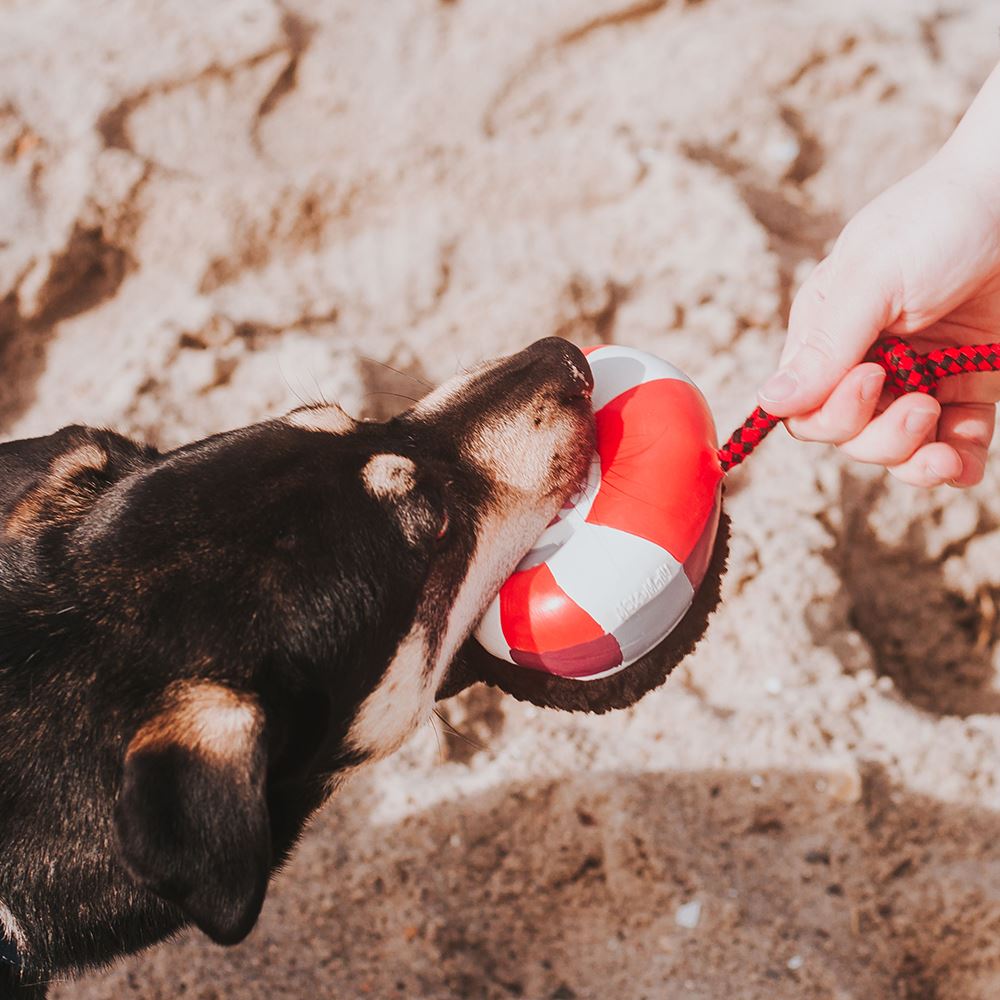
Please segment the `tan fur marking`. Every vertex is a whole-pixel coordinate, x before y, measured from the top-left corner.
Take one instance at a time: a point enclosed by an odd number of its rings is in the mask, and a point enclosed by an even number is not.
[[[355,429],[358,423],[337,404],[330,404],[320,407],[309,407],[296,410],[289,414],[286,419],[289,424],[298,428],[311,431],[340,435],[349,433]]]
[[[532,411],[523,411],[481,424],[463,446],[463,452],[478,465],[489,472],[494,481],[524,492],[537,493],[545,490],[551,475],[552,457],[567,440],[570,427],[565,420],[555,420],[546,415],[536,416]]]
[[[261,711],[253,699],[223,686],[208,682],[175,684],[168,692],[168,705],[164,710],[140,728],[129,744],[128,754],[178,744],[197,753],[225,761],[238,760],[246,751],[262,724]]]
[[[442,613],[438,606],[425,605],[418,613],[416,622],[400,644],[380,683],[363,702],[348,733],[348,743],[378,760],[396,750],[416,728],[430,718],[446,669],[495,594],[521,557],[558,509],[558,500],[551,500],[548,505],[492,512],[481,528],[477,546],[465,578],[447,614],[447,627],[438,647],[429,649],[425,621]]]
[[[101,471],[107,466],[108,457],[105,451],[96,445],[92,444],[85,444],[55,458],[50,466],[50,476],[54,479],[65,482],[85,471]]]
[[[27,940],[21,927],[10,908],[0,900],[0,934],[22,951],[27,949]]]
[[[385,453],[373,456],[362,470],[362,479],[366,488],[370,494],[379,499],[398,499],[407,495],[415,485],[416,466],[412,460],[403,456]]]
[[[419,724],[429,715],[433,705],[433,693],[428,668],[429,652],[423,626],[416,625],[402,641],[380,684],[365,699],[353,721],[347,739],[349,744],[377,759],[386,756],[396,750]]]
[[[12,537],[22,536],[38,525],[47,503],[56,500],[71,487],[74,479],[83,472],[103,470],[107,465],[108,457],[105,451],[95,444],[84,444],[56,457],[51,463],[46,478],[17,505],[8,517],[4,526],[4,533]]]
[[[502,358],[480,362],[461,373],[450,378],[419,400],[410,410],[415,417],[426,417],[446,411],[451,403],[457,399],[468,386],[492,368],[502,365],[506,359]]]

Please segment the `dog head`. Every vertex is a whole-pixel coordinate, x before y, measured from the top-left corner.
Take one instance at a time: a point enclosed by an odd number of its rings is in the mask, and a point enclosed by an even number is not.
[[[172,453],[105,490],[72,533],[72,548],[95,631],[114,640],[106,681],[130,724],[114,818],[114,843],[134,878],[180,910],[220,943],[242,939],[257,918],[271,869],[288,852],[307,815],[346,771],[394,751],[430,714],[449,663],[507,576],[586,474],[593,448],[590,370],[579,351],[555,337],[456,377],[386,424],[357,422],[335,406],[305,407],[277,420],[212,438]],[[145,673],[141,683],[126,673],[139,657]]]

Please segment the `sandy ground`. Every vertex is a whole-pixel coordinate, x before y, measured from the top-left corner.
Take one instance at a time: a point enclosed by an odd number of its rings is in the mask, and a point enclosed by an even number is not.
[[[776,358],[791,291],[852,210],[936,149],[999,54],[997,6],[978,0],[619,0],[121,1],[1,0],[0,26],[0,434],[14,438],[77,421],[106,424],[169,445],[280,412],[321,392],[358,414],[385,415],[461,366],[557,331],[581,344],[612,341],[655,350],[690,371],[708,395],[724,434],[747,413],[755,385]],[[358,779],[317,818],[270,895],[258,928],[242,946],[223,952],[194,934],[53,992],[56,998],[417,997],[640,998],[995,998],[1000,995],[1000,688],[995,681],[1000,596],[1000,492],[996,473],[977,491],[919,494],[778,434],[732,481],[733,553],[723,604],[704,643],[665,686],[629,711],[595,719],[540,712],[479,688],[444,709],[470,743],[428,726],[395,757]]]

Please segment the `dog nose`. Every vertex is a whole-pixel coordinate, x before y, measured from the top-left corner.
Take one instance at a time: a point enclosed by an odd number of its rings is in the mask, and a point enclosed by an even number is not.
[[[582,351],[572,343],[559,337],[547,337],[536,342],[525,351],[535,363],[541,362],[551,367],[553,373],[561,383],[567,383],[573,393],[589,399],[595,386],[592,371]]]

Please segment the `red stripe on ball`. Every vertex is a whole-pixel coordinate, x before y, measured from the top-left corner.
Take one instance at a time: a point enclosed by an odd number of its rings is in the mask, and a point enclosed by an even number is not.
[[[605,634],[598,638],[569,648],[540,653],[533,653],[515,649],[511,649],[511,658],[517,665],[568,678],[585,678],[614,668],[622,663],[622,650],[614,635]]]
[[[601,487],[587,517],[588,522],[612,527],[649,540],[672,554],[680,562],[685,562],[693,551],[714,508],[718,486],[722,477],[713,421],[703,396],[689,383],[675,379],[658,379],[626,390],[596,412],[597,445],[602,471]]]
[[[605,634],[604,629],[560,588],[548,566],[544,563],[510,576],[500,592],[500,624],[510,649],[536,654],[561,649],[599,638]]]

